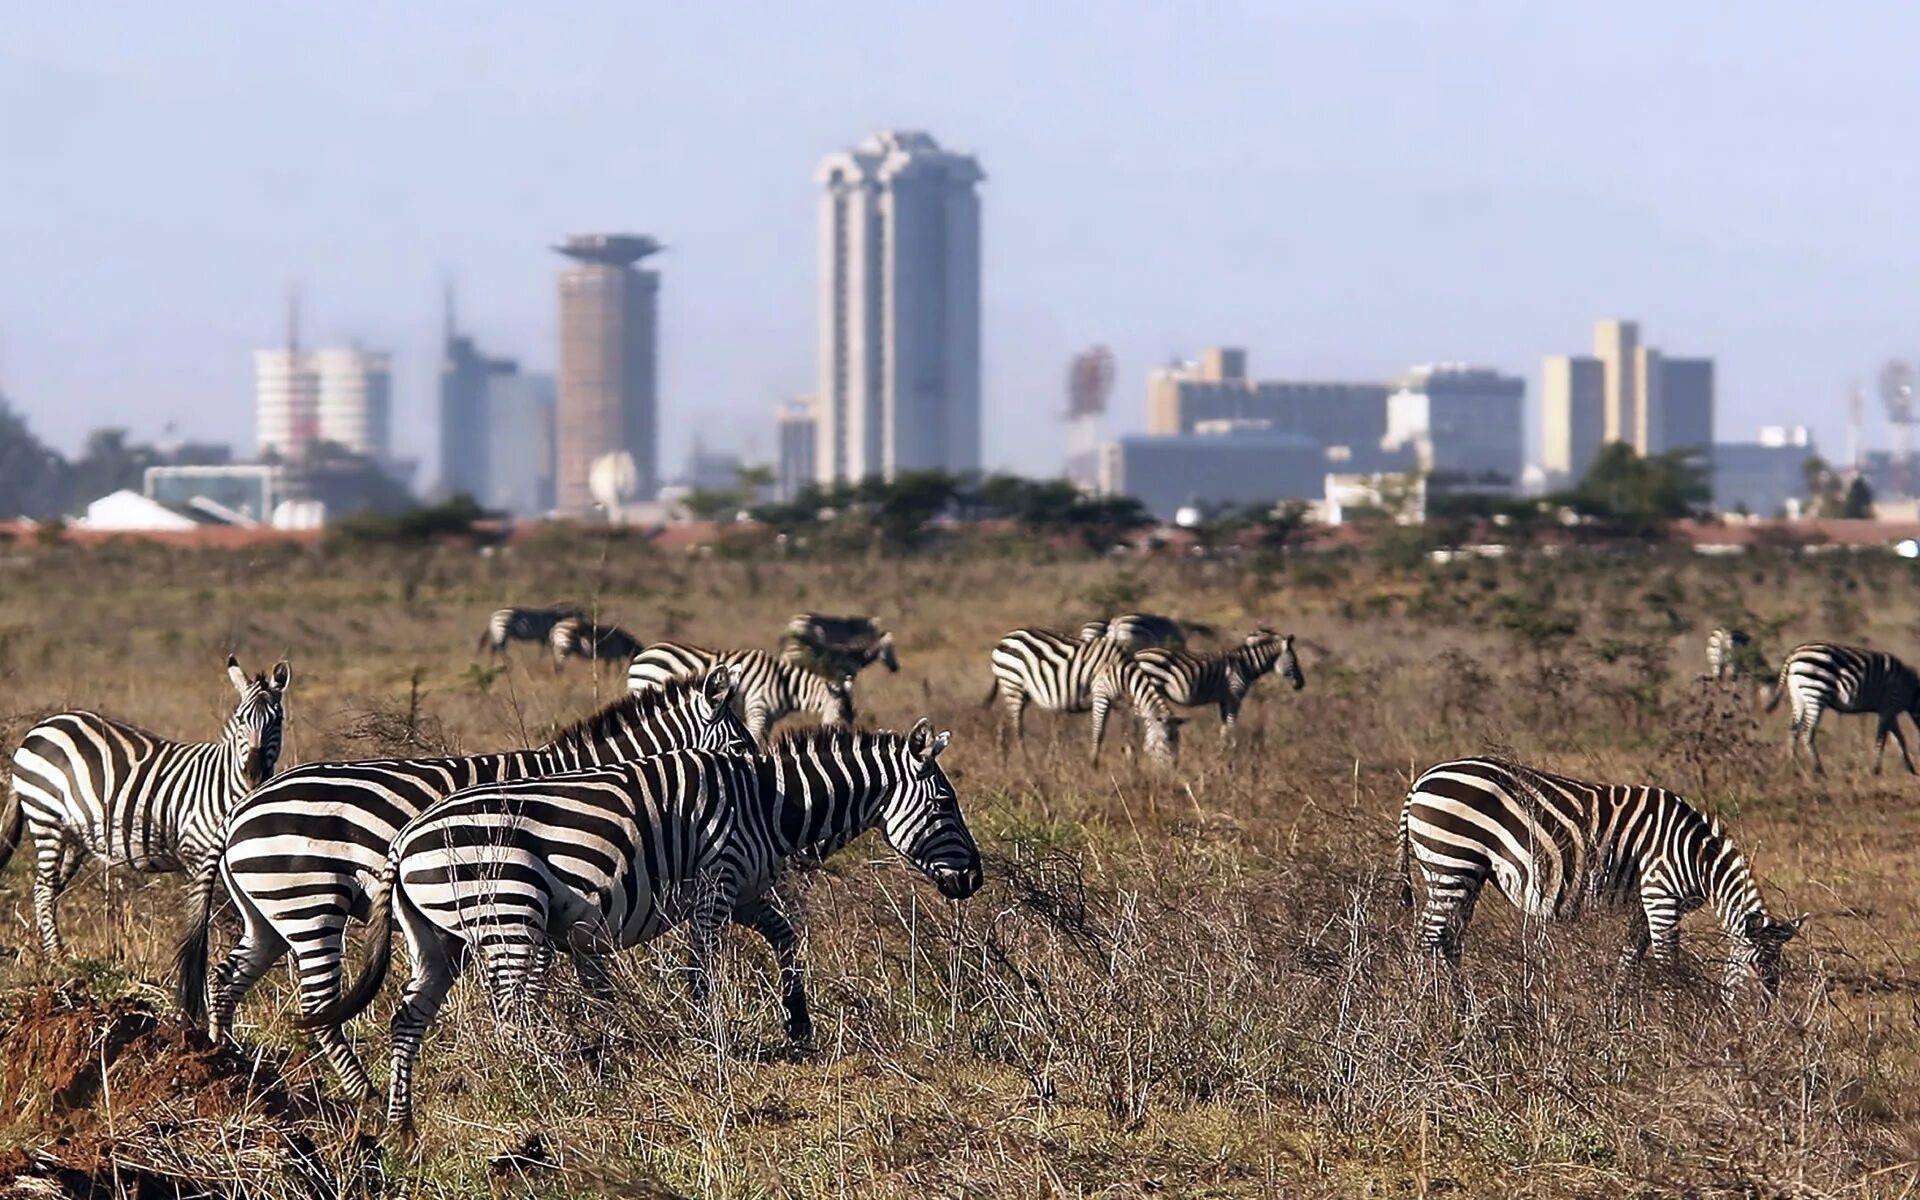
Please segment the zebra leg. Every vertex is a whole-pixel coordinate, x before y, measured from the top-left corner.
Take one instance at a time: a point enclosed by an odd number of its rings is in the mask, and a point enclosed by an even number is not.
[[[36,926],[40,938],[43,955],[50,960],[66,958],[66,949],[57,925],[57,900],[84,861],[84,856],[59,829],[42,827],[34,830],[36,852],[32,892]]]
[[[1234,733],[1240,704],[1239,699],[1234,697],[1222,698],[1219,704],[1219,710],[1222,723],[1222,735],[1223,741],[1231,741]]]
[[[798,937],[790,922],[769,895],[764,894],[736,906],[732,914],[732,920],[761,934],[776,954],[780,970],[783,1003],[786,1013],[785,1028],[789,1039],[797,1043],[807,1043],[812,1040],[813,1028],[804,985],[803,971],[798,958]]]
[[[1889,730],[1889,720],[1886,714],[1882,714],[1878,717],[1874,742],[1876,752],[1872,774],[1878,776],[1882,773],[1884,761],[1884,752]]]
[[[342,983],[342,954],[345,944],[344,917],[337,932],[329,925],[329,934],[292,951],[298,979],[299,1003],[303,1014],[311,1015],[330,1005],[339,997]],[[369,1101],[377,1092],[376,1086],[353,1050],[343,1026],[319,1026],[313,1034],[344,1088],[355,1102]]]
[[[703,1017],[712,1016],[712,984],[711,971],[721,927],[734,906],[730,888],[719,881],[705,881],[691,917],[689,963],[690,987],[694,1004]]]
[[[1426,878],[1426,900],[1420,924],[1419,943],[1421,947],[1442,957],[1450,967],[1457,968],[1462,957],[1466,928],[1485,878],[1475,873],[1453,874],[1437,874],[1422,864],[1422,871]]]
[[[1899,715],[1897,712],[1886,718],[1882,731],[1882,744],[1885,736],[1890,734],[1901,753],[1903,763],[1909,774],[1916,774],[1915,765],[1908,751],[1907,745],[1900,729]],[[1878,755],[1876,761],[1876,775],[1879,771]],[[1880,748],[1882,755],[1884,751],[1884,743]]]
[[[1105,728],[1112,701],[1110,694],[1096,692],[1091,701],[1092,737],[1091,761],[1097,764],[1101,752]]]
[[[411,976],[390,1022],[392,1049],[389,1087],[388,1122],[397,1130],[410,1133],[413,1128],[411,1093],[412,1073],[426,1032],[458,976],[463,960],[459,939],[439,930],[401,899],[394,906],[410,950]]]
[[[1818,725],[1821,713],[1819,709],[1814,709],[1810,713],[1804,729],[1804,741],[1812,763],[1812,773],[1816,776],[1824,776],[1824,770],[1817,748],[1816,739]]]
[[[1679,902],[1663,881],[1658,879],[1643,880],[1640,892],[1641,919],[1645,922],[1645,933],[1651,957],[1655,963],[1664,966],[1671,965],[1677,957],[1678,941]]]
[[[1637,966],[1646,956],[1650,943],[1650,931],[1645,908],[1640,904],[1635,904],[1629,916],[1627,935],[1621,955],[1621,966],[1627,968]]]
[[[1024,747],[1024,714],[1030,702],[1026,690],[1003,684],[1008,721],[1002,729],[1001,741],[1004,746],[1008,728],[1011,728],[1013,739]]]

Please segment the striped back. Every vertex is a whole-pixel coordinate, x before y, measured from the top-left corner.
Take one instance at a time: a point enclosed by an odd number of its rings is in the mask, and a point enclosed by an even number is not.
[[[499,651],[510,641],[548,642],[554,626],[563,619],[586,616],[583,611],[574,607],[564,606],[549,608],[527,608],[511,607],[495,610],[490,616],[480,641],[481,647]]]
[[[1078,637],[1084,641],[1109,640],[1130,651],[1156,646],[1178,648],[1185,646],[1185,633],[1180,623],[1169,617],[1145,613],[1124,613],[1105,620],[1091,621],[1082,626]]]
[[[1165,647],[1148,647],[1135,653],[1135,660],[1171,702],[1187,707],[1215,703],[1234,697],[1236,687],[1241,692],[1271,670],[1280,674],[1298,691],[1306,683],[1293,648],[1293,638],[1260,627],[1233,649],[1204,655]]]
[[[1878,712],[1920,712],[1920,677],[1901,660],[1886,652],[1827,643],[1808,643],[1795,648],[1781,665],[1780,684],[1788,688],[1797,714],[1807,708],[1830,709],[1843,713]]]
[[[657,688],[672,680],[694,676],[720,664],[739,670],[740,680],[734,702],[757,741],[763,744],[774,723],[796,710],[813,712],[824,725],[851,725],[856,718],[852,677],[831,678],[755,649],[722,651],[675,642],[657,642],[638,652],[628,670],[628,687],[633,693]]]
[[[997,693],[1010,703],[1016,695],[1054,712],[1083,712],[1094,708],[1097,693],[1124,697],[1143,721],[1145,751],[1157,760],[1170,762],[1178,753],[1180,719],[1174,717],[1164,695],[1127,649],[1109,638],[1075,639],[1051,630],[1030,627],[1011,631],[994,647],[991,658]]]
[[[616,625],[598,623],[586,617],[573,616],[558,620],[548,636],[556,667],[570,657],[585,657],[596,662],[627,662],[639,651],[641,644],[637,638]]]
[[[1717,681],[1728,679],[1736,673],[1738,654],[1752,643],[1749,635],[1745,631],[1720,627],[1710,633],[1707,644],[1708,678]]]

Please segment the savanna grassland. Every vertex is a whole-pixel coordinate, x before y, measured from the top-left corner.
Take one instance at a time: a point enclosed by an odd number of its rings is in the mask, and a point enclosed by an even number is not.
[[[719,561],[584,538],[507,550],[284,547],[210,553],[134,545],[16,549],[0,568],[0,727],[9,748],[37,714],[86,705],[192,740],[213,737],[232,705],[222,665],[230,649],[253,671],[292,658],[286,763],[427,749],[487,750],[537,740],[619,692],[623,680],[522,647],[496,667],[474,644],[494,606],[575,599],[645,638],[771,647],[792,610],[875,612],[895,631],[902,671],[860,677],[860,721],[902,730],[923,713],[955,733],[946,761],[987,862],[987,887],[956,909],[873,835],[800,877],[818,1045],[799,1054],[784,1045],[772,959],[756,938],[728,934],[717,1024],[691,1010],[680,975],[684,937],[626,954],[614,1013],[558,987],[541,1031],[498,1031],[471,980],[457,989],[420,1065],[417,1142],[385,1145],[372,1111],[356,1115],[298,1032],[286,970],[272,972],[241,1009],[241,1052],[209,1050],[171,1016],[171,951],[181,923],[178,880],[85,872],[62,904],[74,962],[48,965],[33,949],[25,852],[1,876],[0,1165],[71,1193],[170,1195],[183,1178],[208,1194],[871,1195],[1910,1195],[1920,1179],[1920,975],[1920,780],[1870,773],[1870,719],[1828,717],[1824,782],[1787,767],[1784,712],[1763,714],[1752,685],[1697,682],[1712,625],[1742,623],[1771,661],[1809,637],[1866,642],[1920,659],[1920,574],[1895,559],[1777,553],[1735,560],[1588,555],[1433,566],[1322,556],[1243,562],[1058,559],[1020,548],[830,561]],[[1678,968],[1619,976],[1620,914],[1544,929],[1489,896],[1470,930],[1463,999],[1411,949],[1412,915],[1400,906],[1394,822],[1412,770],[1489,746],[1584,777],[1663,783],[1727,820],[1777,914],[1811,913],[1775,1006],[1714,1004],[1722,941],[1708,912],[1685,920]],[[1087,718],[1031,713],[1025,750],[1000,747],[986,651],[1005,630],[1139,606],[1214,626],[1218,645],[1259,623],[1297,634],[1306,690],[1262,682],[1227,747],[1212,713],[1194,712],[1175,772],[1142,762],[1131,717],[1118,713],[1099,766],[1087,764]],[[393,984],[352,1032],[381,1075]]]

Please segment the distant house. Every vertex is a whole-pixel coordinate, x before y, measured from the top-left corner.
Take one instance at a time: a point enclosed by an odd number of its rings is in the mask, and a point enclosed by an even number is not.
[[[185,504],[169,504],[149,498],[129,489],[122,489],[88,503],[85,516],[76,523],[84,529],[103,532],[189,531],[211,526],[251,527],[256,523],[246,515],[200,497]]]

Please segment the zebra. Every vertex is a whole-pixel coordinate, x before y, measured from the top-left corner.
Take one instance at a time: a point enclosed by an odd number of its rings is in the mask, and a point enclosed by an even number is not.
[[[1899,727],[1899,716],[1905,712],[1920,725],[1920,676],[1895,656],[1879,651],[1818,642],[1800,645],[1785,658],[1765,708],[1774,712],[1783,696],[1792,696],[1789,755],[1797,765],[1799,748],[1803,741],[1817,776],[1825,773],[1814,741],[1822,714],[1830,708],[1839,713],[1875,713],[1878,718],[1874,774],[1881,773],[1886,740],[1890,734],[1900,751],[1908,773],[1916,770]]]
[[[1746,861],[1716,819],[1703,814],[1675,793],[1651,786],[1595,784],[1485,757],[1467,757],[1437,764],[1416,779],[1402,807],[1399,832],[1402,906],[1413,906],[1411,862],[1417,860],[1427,888],[1418,942],[1457,968],[1468,922],[1482,886],[1490,880],[1508,900],[1534,919],[1571,920],[1588,897],[1616,906],[1632,906],[1622,964],[1635,966],[1651,949],[1657,962],[1671,962],[1677,949],[1677,924],[1682,914],[1709,902],[1734,948],[1721,986],[1730,1000],[1746,977],[1756,977],[1771,996],[1779,988],[1782,948],[1806,919],[1777,920],[1769,916]]]
[[[642,644],[636,637],[615,625],[603,625],[589,618],[576,616],[559,620],[550,631],[548,641],[552,654],[554,671],[558,672],[569,657],[584,657],[593,662],[628,662],[639,652]]]
[[[1738,676],[1741,668],[1739,660],[1742,654],[1751,644],[1751,637],[1743,630],[1720,627],[1714,629],[1709,636],[1706,648],[1708,671],[1704,678],[1717,682],[1725,681]]]
[[[1292,635],[1280,635],[1263,627],[1248,635],[1239,647],[1205,656],[1166,647],[1148,647],[1135,653],[1135,660],[1172,704],[1184,707],[1217,704],[1223,724],[1223,733],[1230,734],[1245,696],[1259,679],[1271,670],[1285,676],[1297,691],[1305,686],[1305,679],[1296,659]]]
[[[775,723],[795,711],[812,711],[826,725],[851,725],[856,718],[852,676],[829,677],[757,650],[718,651],[674,642],[652,643],[632,659],[628,674],[629,691],[639,692],[664,686],[669,681],[695,675],[719,664],[739,669],[741,682],[733,702],[755,744],[764,747]]]
[[[898,673],[899,667],[891,632],[883,630],[878,620],[872,617],[840,616],[804,612],[791,615],[781,638],[781,658],[830,677],[852,676],[876,662],[883,663],[891,673]]]
[[[770,902],[769,892],[786,861],[809,851],[841,845],[874,826],[950,900],[965,900],[983,884],[981,859],[938,758],[951,739],[921,717],[908,734],[823,727],[784,737],[769,753],[756,755],[684,751],[612,766],[460,791],[414,820],[395,838],[374,893],[372,919],[376,935],[364,973],[349,994],[298,1022],[308,1028],[341,1025],[373,1000],[391,963],[391,915],[397,919],[410,952],[411,975],[394,1014],[388,1119],[396,1129],[410,1130],[412,1070],[425,1033],[468,958],[478,957],[496,1015],[522,1018],[542,987],[553,949],[569,951],[590,992],[609,1000],[611,951],[651,941],[683,921],[691,925],[691,983],[698,1008],[712,1003],[708,966],[725,920],[748,925],[767,939],[779,959],[787,1035],[804,1044],[813,1029],[792,925]]]
[[[1180,648],[1185,647],[1186,635],[1181,623],[1169,617],[1144,613],[1125,613],[1103,620],[1089,621],[1080,628],[1079,637],[1081,641],[1110,640],[1130,651],[1158,646]]]
[[[1075,640],[1045,629],[1021,628],[1004,635],[991,653],[994,683],[983,704],[990,707],[997,698],[1004,704],[1015,738],[1024,739],[1024,711],[1030,702],[1053,712],[1092,712],[1092,761],[1098,762],[1108,713],[1115,699],[1124,697],[1142,720],[1144,751],[1157,762],[1170,765],[1177,758],[1182,718],[1173,717],[1165,696],[1129,652],[1112,639]]]
[[[583,618],[587,615],[580,608],[564,606],[545,609],[512,607],[495,610],[488,619],[486,628],[480,636],[478,648],[488,650],[495,656],[504,654],[509,641],[548,643],[555,625],[568,618]]]
[[[679,682],[660,692],[622,698],[535,748],[478,756],[305,764],[280,776],[233,812],[201,885],[210,894],[215,872],[221,876],[244,921],[240,940],[216,971],[210,1013],[206,1001],[208,904],[201,902],[177,953],[177,997],[182,1011],[196,1022],[205,1016],[215,1042],[225,1039],[240,1001],[263,973],[289,951],[293,956],[303,1011],[315,1011],[339,994],[348,918],[366,915],[367,887],[378,877],[394,835],[419,812],[462,787],[549,774],[689,747],[723,750],[751,745],[728,704],[738,677],[719,667],[699,681]],[[338,1030],[324,1030],[318,1040],[346,1089],[363,1098],[373,1095],[373,1083]]]
[[[230,809],[252,789],[272,778],[282,746],[286,691],[291,681],[290,663],[281,660],[270,675],[250,678],[231,654],[225,668],[239,699],[219,741],[191,744],[175,742],[118,720],[87,711],[65,712],[46,718],[29,731],[13,755],[12,796],[0,835],[0,868],[10,858],[25,824],[36,843],[32,906],[43,953],[51,960],[66,955],[56,918],[57,900],[89,855],[142,873],[189,872],[197,892],[208,887],[203,866],[217,857],[222,824]]]

